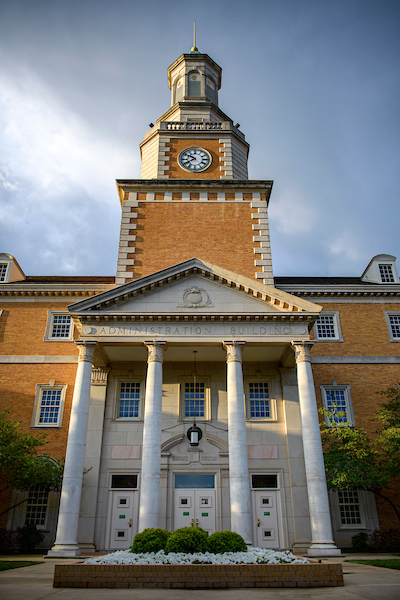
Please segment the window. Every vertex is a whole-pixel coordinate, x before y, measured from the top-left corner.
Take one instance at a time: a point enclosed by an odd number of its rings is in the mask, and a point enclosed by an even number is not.
[[[206,420],[210,419],[210,393],[208,381],[203,378],[199,380],[185,380],[181,381],[180,390],[181,397],[180,404],[180,411],[181,419],[191,421],[200,419],[201,420]]]
[[[49,492],[37,486],[35,486],[29,490],[25,520],[25,524],[33,524],[39,529],[46,529],[46,521],[48,504]]]
[[[340,312],[335,311],[331,312],[322,312],[319,316],[314,326],[314,336],[316,341],[343,341],[340,328],[339,313]]]
[[[188,96],[191,97],[200,97],[201,95],[201,77],[200,73],[196,71],[193,71],[189,73],[188,78]]]
[[[379,270],[381,278],[382,283],[393,283],[395,282],[392,265],[390,264],[379,264]]]
[[[338,498],[340,514],[340,518],[342,527],[353,527],[362,526],[363,522],[358,491],[354,489],[350,489],[346,490],[338,490]]]
[[[116,419],[142,419],[143,391],[143,386],[141,381],[133,381],[120,381],[117,387],[118,391],[118,394],[116,410]]]
[[[386,319],[389,332],[390,341],[400,341],[400,313],[385,312]]]
[[[69,313],[63,312],[49,311],[46,332],[44,340],[47,341],[69,341],[73,339],[73,324]]]
[[[6,282],[7,280],[7,276],[8,264],[10,263],[0,263],[0,282]]]
[[[51,385],[38,384],[34,406],[32,426],[35,427],[61,427],[65,396],[67,386],[50,384]]]
[[[271,398],[270,387],[270,382],[264,381],[249,381],[247,384],[246,402],[247,418],[257,420],[276,420],[276,409],[275,400]]]
[[[337,424],[345,424],[354,425],[354,417],[352,407],[350,392],[350,386],[348,385],[338,386],[335,382],[332,386],[325,385],[321,386],[322,396],[324,408],[331,412],[332,416],[331,418],[325,417],[325,420],[328,425],[334,422]]]

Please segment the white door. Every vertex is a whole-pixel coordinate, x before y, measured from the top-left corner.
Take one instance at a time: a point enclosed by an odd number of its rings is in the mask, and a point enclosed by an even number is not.
[[[258,547],[268,548],[273,549],[280,548],[280,538],[277,499],[277,492],[274,490],[266,490],[264,491],[253,491],[253,510],[255,530],[255,542]]]
[[[177,489],[175,493],[174,518],[174,529],[182,527],[198,526],[202,528],[211,535],[215,530],[215,489]]]
[[[110,491],[109,502],[111,507],[109,514],[107,530],[108,534],[108,544],[106,540],[106,547],[115,550],[124,550],[129,548],[132,544],[134,535],[137,533],[137,507],[138,491],[122,491]]]

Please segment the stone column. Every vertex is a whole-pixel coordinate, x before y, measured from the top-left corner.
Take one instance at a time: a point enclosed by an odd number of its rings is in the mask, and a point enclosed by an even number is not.
[[[250,508],[250,498],[246,430],[246,425],[244,405],[244,394],[241,349],[242,342],[225,342],[224,346],[227,352],[227,384],[228,420],[229,468],[231,516],[231,530],[240,534],[248,545],[252,543]]]
[[[159,519],[160,472],[161,458],[161,434],[162,412],[162,373],[163,353],[165,342],[149,342],[145,344],[148,350],[148,363],[146,384],[144,422],[142,452],[142,467],[140,484],[139,533],[147,528],[157,528]]]
[[[70,419],[63,480],[55,545],[47,554],[51,557],[64,557],[79,556],[81,552],[78,545],[77,538],[85,454],[91,386],[91,374],[96,342],[83,342],[77,341],[79,356]]]
[[[307,554],[314,556],[333,556],[340,555],[340,551],[335,545],[333,541],[326,480],[317,406],[311,364],[310,349],[314,342],[306,341],[292,341],[294,349],[297,368],[298,388],[305,464],[312,536],[312,542]]]

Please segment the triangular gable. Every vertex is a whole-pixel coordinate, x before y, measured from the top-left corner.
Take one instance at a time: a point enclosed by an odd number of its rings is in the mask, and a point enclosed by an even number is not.
[[[268,313],[282,314],[311,313],[315,315],[321,311],[320,306],[249,278],[204,261],[194,258],[147,276],[69,306],[70,312],[77,315],[101,315],[110,314],[118,316],[125,314],[183,314],[187,313],[208,314],[214,313],[219,314],[239,313],[252,315]]]

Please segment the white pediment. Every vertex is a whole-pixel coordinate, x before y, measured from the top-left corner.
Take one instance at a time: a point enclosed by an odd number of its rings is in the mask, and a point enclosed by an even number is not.
[[[198,314],[205,315],[241,315],[319,313],[322,307],[270,286],[197,259],[191,259],[162,271],[126,284],[70,306],[68,310],[77,315],[141,315],[145,317],[151,315],[194,315]]]

